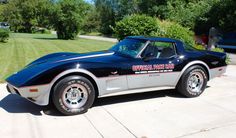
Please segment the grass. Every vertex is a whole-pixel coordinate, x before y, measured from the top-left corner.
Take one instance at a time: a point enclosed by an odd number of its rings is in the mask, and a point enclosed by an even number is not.
[[[13,73],[21,69],[26,65],[36,59],[47,54],[57,52],[76,52],[81,53],[95,51],[103,50],[107,49],[113,45],[115,43],[102,41],[95,40],[81,39],[79,38],[75,40],[60,40],[56,39],[56,35],[48,34],[28,34],[16,33],[12,33],[8,42],[6,43],[0,43],[0,82],[4,82],[5,78],[12,74]]]

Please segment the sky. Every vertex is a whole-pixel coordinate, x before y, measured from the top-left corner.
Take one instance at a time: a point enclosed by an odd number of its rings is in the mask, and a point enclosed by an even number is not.
[[[93,0],[85,0],[86,2],[93,3]]]

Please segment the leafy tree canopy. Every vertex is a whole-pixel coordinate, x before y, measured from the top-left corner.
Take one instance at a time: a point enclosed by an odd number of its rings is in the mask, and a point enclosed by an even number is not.
[[[73,39],[76,37],[80,30],[83,23],[83,19],[84,19],[89,7],[89,5],[82,0],[59,0],[54,9],[51,23],[52,23],[57,32],[57,34],[59,39]]]

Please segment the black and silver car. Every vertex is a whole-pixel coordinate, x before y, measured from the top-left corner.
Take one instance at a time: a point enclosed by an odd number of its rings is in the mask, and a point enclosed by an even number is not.
[[[128,37],[111,48],[105,51],[86,53],[81,54],[77,53],[56,53],[44,56],[27,65],[25,68],[6,79],[8,84],[7,88],[10,93],[17,94],[39,105],[48,105],[51,99],[58,110],[66,115],[72,115],[82,113],[92,106],[95,98],[116,93],[123,93],[153,91],[164,89],[175,89],[186,97],[196,97],[202,94],[206,87],[208,81],[213,78],[220,76],[226,71],[226,54],[209,51],[200,51],[195,49],[190,46],[186,45],[181,41],[169,38],[149,37],[136,36],[132,37]]]

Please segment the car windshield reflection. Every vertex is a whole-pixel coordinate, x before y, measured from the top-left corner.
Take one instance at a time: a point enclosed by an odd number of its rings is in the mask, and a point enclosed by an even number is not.
[[[147,41],[136,39],[124,39],[124,40],[118,43],[109,50],[113,51],[116,52],[116,53],[124,55],[135,58],[141,51],[145,46],[146,42]]]

